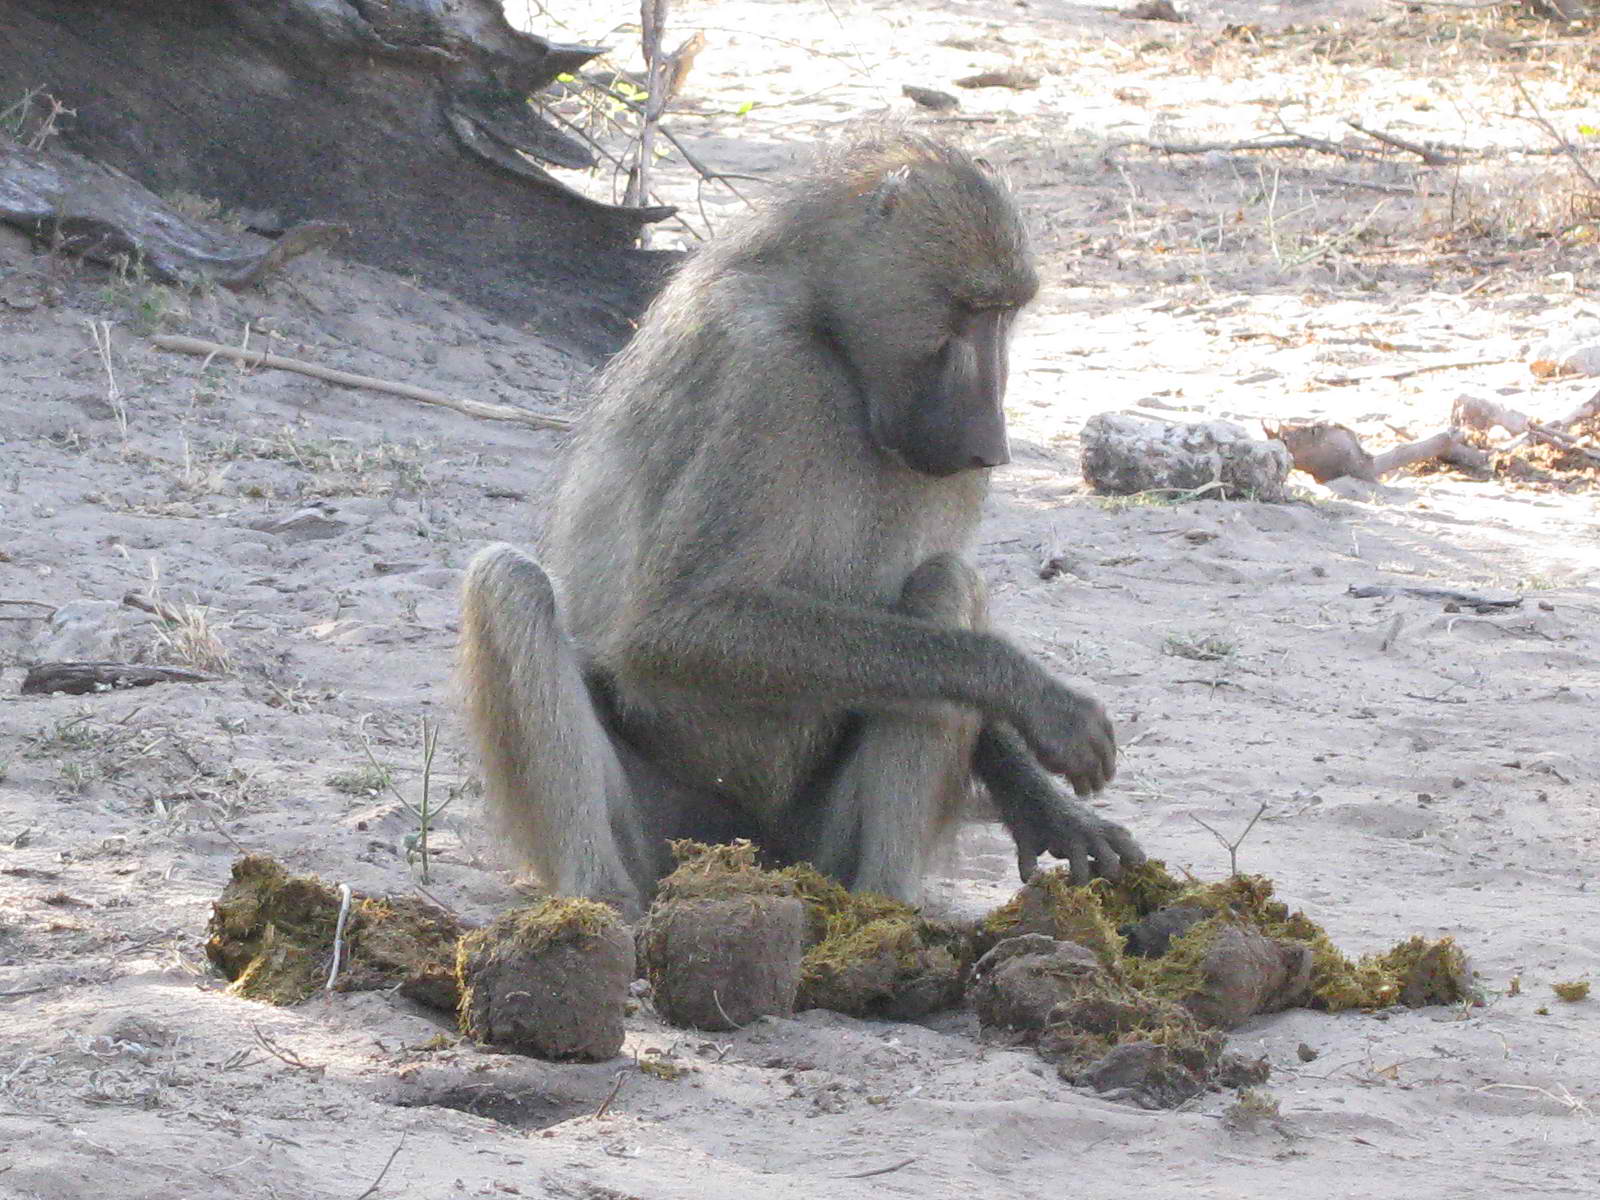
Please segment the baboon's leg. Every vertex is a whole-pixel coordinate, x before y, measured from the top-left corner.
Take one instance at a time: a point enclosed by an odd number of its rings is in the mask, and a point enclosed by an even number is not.
[[[460,671],[469,728],[482,758],[490,817],[513,851],[537,871],[545,884],[560,894],[606,899],[636,912],[660,871],[648,850],[659,840],[650,837],[631,783],[584,680],[579,657],[562,627],[551,582],[535,559],[503,543],[484,549],[471,561],[464,580]]]
[[[927,703],[891,712],[878,711],[862,716],[828,789],[817,801],[823,807],[814,860],[818,867],[854,889],[878,892],[913,903],[920,898],[921,882],[929,854],[961,809],[971,787],[971,755],[980,720],[976,710],[956,705]],[[943,625],[975,629],[985,622],[984,585],[972,568],[954,556],[941,555],[924,562],[906,581],[897,611]]]

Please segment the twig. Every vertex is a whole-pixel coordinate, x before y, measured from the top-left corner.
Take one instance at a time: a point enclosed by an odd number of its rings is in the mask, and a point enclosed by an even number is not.
[[[641,0],[641,44],[647,72],[646,100],[643,109],[637,157],[624,193],[624,205],[643,207],[645,199],[649,194],[649,172],[653,163],[655,135],[667,101],[663,80],[661,52],[661,38],[668,11],[668,0]],[[644,225],[639,232],[641,248],[649,248],[649,228]]]
[[[1280,261],[1284,267],[1291,268],[1313,261],[1325,255],[1342,249],[1358,238],[1389,202],[1381,199],[1364,218],[1342,234],[1323,239],[1309,249],[1288,259]]]
[[[250,853],[222,824],[220,817],[207,805],[201,802],[198,806],[216,831],[228,841],[240,855],[246,855]]]
[[[435,895],[418,883],[412,882],[413,889],[444,912],[456,915],[452,908]]]
[[[1351,128],[1382,143],[1419,156],[1426,166],[1442,166],[1453,165],[1461,161],[1458,157],[1447,156],[1427,146],[1407,140],[1386,132],[1370,129],[1354,119],[1346,119],[1345,124]]]
[[[747,205],[751,203],[742,193],[732,186],[731,179],[758,183],[766,181],[758,176],[714,171],[704,165],[680,140],[666,125],[660,125],[657,130],[683,157],[686,163],[707,181],[722,183],[730,192]],[[642,116],[645,111],[643,106],[623,94],[593,80],[585,79],[584,83]]]
[[[1152,141],[1143,139],[1127,139],[1113,144],[1104,152],[1109,156],[1117,150],[1130,146],[1137,146],[1161,153],[1179,155],[1197,155],[1221,152],[1256,151],[1298,149],[1332,154],[1348,159],[1371,159],[1382,157],[1368,150],[1341,146],[1336,143],[1304,134],[1293,133],[1281,136],[1266,136],[1242,141],[1182,143]]]
[[[20,599],[10,599],[0,598],[0,606],[11,606],[36,608],[42,611],[34,615],[20,615],[14,616],[0,615],[0,621],[23,621],[42,620],[47,621],[52,618],[57,610],[56,606],[42,602]]]
[[[868,1178],[888,1174],[904,1168],[917,1161],[917,1156],[912,1156],[903,1160],[884,1167],[876,1168],[864,1171],[836,1176],[834,1178],[843,1180]]]
[[[346,386],[363,388],[400,396],[484,419],[505,421],[539,429],[568,430],[574,424],[569,418],[534,412],[511,406],[457,398],[427,388],[341,371],[304,361],[277,355],[240,349],[200,339],[175,335],[158,335],[151,340],[158,348],[195,355],[218,356],[241,362],[249,366],[263,366],[295,372]]]
[[[1575,169],[1594,191],[1600,192],[1600,181],[1582,160],[1577,150],[1571,144],[1542,113],[1526,89],[1521,79],[1514,76],[1513,82],[1519,94],[1532,111],[1533,116],[1524,118],[1535,124],[1546,132],[1573,164]]]
[[[374,1194],[405,1144],[406,1135],[402,1133],[399,1142],[389,1157],[381,1171],[370,1186],[359,1196],[356,1200],[366,1200]]]
[[[1197,816],[1191,813],[1191,819],[1211,833],[1228,852],[1230,857],[1230,877],[1238,876],[1237,857],[1238,849],[1248,837],[1255,825],[1268,808],[1268,802],[1263,801],[1257,811],[1236,839],[1230,843],[1216,829]]]
[[[323,1066],[310,1064],[301,1059],[295,1052],[279,1045],[257,1025],[251,1025],[256,1040],[260,1047],[279,1060],[292,1067],[319,1073],[325,1070]]]
[[[1524,599],[1519,596],[1506,599],[1498,599],[1454,589],[1374,584],[1370,585],[1349,585],[1346,594],[1354,598],[1376,598],[1406,596],[1471,609],[1481,614],[1520,608]]]
[[[88,325],[97,354],[101,361],[107,377],[106,392],[107,401],[117,421],[120,433],[125,442],[128,436],[128,413],[113,371],[111,329],[110,322],[90,320]]]
[[[180,624],[183,620],[183,614],[172,608],[131,590],[122,597],[121,604],[152,614],[171,624]]]
[[[1519,360],[1507,358],[1489,360],[1466,360],[1426,365],[1395,372],[1382,372],[1360,375],[1319,377],[1314,381],[1327,386],[1349,386],[1376,380],[1399,380],[1434,372],[1502,365]]]
[[[616,1075],[613,1085],[610,1091],[592,1116],[591,1120],[598,1120],[603,1118],[619,1092],[625,1076],[625,1071],[619,1071]]]
[[[1346,187],[1372,190],[1391,195],[1399,195],[1414,196],[1417,191],[1416,185],[1402,185],[1334,176],[1324,176],[1325,181]]]
[[[333,938],[332,960],[325,990],[332,991],[341,965],[343,954],[343,937],[350,909],[352,896],[348,883],[340,883],[339,887],[341,902]]]

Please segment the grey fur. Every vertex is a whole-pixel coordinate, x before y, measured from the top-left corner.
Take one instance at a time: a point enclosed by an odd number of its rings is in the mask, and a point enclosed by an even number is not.
[[[984,629],[981,583],[962,559],[977,525],[989,472],[966,466],[1003,460],[989,431],[970,432],[999,411],[1008,320],[1037,289],[1021,221],[1004,186],[959,150],[899,131],[879,129],[837,147],[765,210],[688,261],[650,309],[633,341],[604,372],[556,502],[540,564],[508,546],[489,547],[471,564],[464,590],[463,673],[470,724],[484,756],[491,809],[511,844],[558,890],[641,904],[666,866],[665,837],[752,834],[776,857],[811,859],[847,884],[914,900],[929,850],[948,826],[979,769],[1018,841],[1020,862],[1050,851],[1106,874],[1142,856],[1129,836],[1059,795],[1039,765],[1066,776],[1081,793],[1099,789],[1115,770],[1114,736],[1098,703],[1059,684],[1013,645]]]

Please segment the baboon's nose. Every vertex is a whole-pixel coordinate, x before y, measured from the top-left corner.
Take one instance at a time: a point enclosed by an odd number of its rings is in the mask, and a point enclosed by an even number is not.
[[[972,448],[968,465],[970,469],[987,469],[1007,464],[1012,460],[1009,451],[1009,439],[1003,435],[989,444]]]

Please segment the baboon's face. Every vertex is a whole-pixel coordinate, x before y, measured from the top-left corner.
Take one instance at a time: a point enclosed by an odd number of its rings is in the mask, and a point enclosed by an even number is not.
[[[948,333],[939,348],[918,363],[903,405],[882,405],[880,411],[895,420],[873,430],[881,446],[913,469],[938,478],[966,470],[991,468],[1009,462],[1004,403],[1007,382],[1010,329],[1019,309],[1012,307],[971,308],[958,303],[952,312]]]
[[[832,274],[830,326],[864,391],[869,438],[880,451],[912,470],[937,478],[1009,462],[1004,409],[1011,328],[1020,310],[1036,295],[1038,283],[1019,216],[1003,185],[974,167],[893,175],[872,198],[861,223],[853,227]]]

